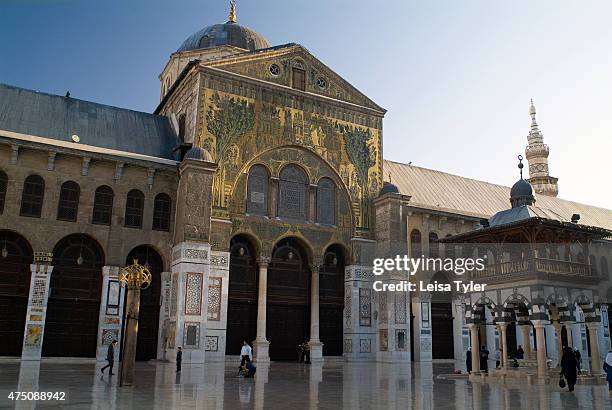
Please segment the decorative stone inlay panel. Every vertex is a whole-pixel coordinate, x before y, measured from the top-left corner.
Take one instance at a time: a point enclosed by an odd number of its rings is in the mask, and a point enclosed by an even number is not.
[[[362,267],[357,267],[353,268],[345,268],[345,280],[373,280],[373,274],[371,269]]]
[[[164,301],[165,299],[164,307],[164,311],[166,315],[170,315],[171,296],[171,292],[172,282],[168,283],[164,281]]]
[[[395,292],[395,324],[406,324],[407,322],[406,297],[406,292]]]
[[[198,349],[200,344],[200,322],[184,322],[183,344],[183,348],[190,349]]]
[[[396,329],[395,334],[395,336],[396,350],[401,351],[406,351],[407,349],[407,330],[405,329]]]
[[[38,324],[27,324],[27,330],[25,338],[25,346],[40,346],[42,338],[43,329],[42,325]]]
[[[432,346],[431,339],[429,338],[422,338],[421,341],[421,351],[426,352],[432,351],[431,350]]]
[[[387,324],[388,322],[387,301],[387,293],[386,291],[382,291],[380,292],[379,293],[379,318],[380,324]]]
[[[172,261],[177,260],[179,259],[181,254],[181,250],[179,249],[175,249],[172,254]]]
[[[207,250],[199,249],[185,249],[184,252],[184,257],[187,259],[201,259],[206,260],[208,257],[208,252]]]
[[[206,336],[205,341],[205,351],[214,351],[214,352],[218,351],[218,336]]]
[[[119,340],[119,329],[103,329],[102,332],[102,344],[106,346],[110,345],[113,340]]]
[[[343,348],[344,353],[352,353],[352,339],[344,339]]]
[[[217,254],[213,253],[211,254],[210,263],[211,265],[216,267],[229,269],[229,260],[228,256],[221,254]]]
[[[352,306],[351,302],[352,294],[352,290],[350,286],[345,287],[345,301],[344,305],[345,327],[350,329],[351,325]]]
[[[360,353],[371,353],[371,340],[369,339],[360,339]]]
[[[44,303],[46,290],[46,277],[39,277],[37,276],[35,280],[31,302],[31,306],[43,307]]]
[[[219,321],[221,316],[221,306],[222,284],[222,277],[211,277],[208,290],[208,311],[207,316],[208,320],[215,321]]]
[[[359,288],[359,308],[360,326],[371,326],[371,295],[372,289],[368,288]]]
[[[194,315],[199,316],[201,313],[203,277],[202,273],[187,273],[186,281],[185,300],[185,315]]]
[[[179,273],[173,273],[172,275],[171,288],[171,306],[170,315],[172,316],[176,316],[177,312],[178,300],[178,281]]]

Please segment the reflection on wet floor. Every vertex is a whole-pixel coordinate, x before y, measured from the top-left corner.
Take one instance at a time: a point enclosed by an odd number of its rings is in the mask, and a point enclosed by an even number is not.
[[[544,385],[503,386],[498,384],[473,384],[464,378],[437,378],[436,375],[452,373],[453,364],[414,363],[409,365],[331,362],[320,365],[306,365],[294,363],[273,363],[269,365],[259,365],[255,379],[236,378],[236,364],[214,363],[203,365],[183,365],[182,373],[176,373],[173,364],[159,362],[137,363],[134,387],[119,388],[117,376],[100,375],[101,365],[92,361],[52,359],[39,362],[0,361],[0,408],[39,408],[58,404],[58,401],[12,402],[6,398],[11,391],[35,392],[66,392],[66,404],[77,408],[110,409],[130,408],[157,409],[184,408],[219,409],[255,408],[294,409],[314,408],[347,409],[365,408],[464,409],[506,409],[529,408],[546,409],[611,408],[606,385],[577,385],[574,394],[560,390],[556,384]]]

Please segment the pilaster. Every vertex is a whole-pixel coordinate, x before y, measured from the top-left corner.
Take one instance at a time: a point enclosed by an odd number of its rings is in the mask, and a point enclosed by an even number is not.
[[[371,266],[355,265],[345,266],[345,301],[343,315],[343,355],[346,361],[370,361],[375,359],[377,348],[376,342],[377,334],[376,318],[372,310],[378,295],[372,288],[373,278]]]
[[[31,277],[27,313],[24,334],[22,354],[22,360],[40,360],[43,346],[44,329],[45,325],[50,282],[53,268],[50,264],[52,260],[52,253],[40,252],[35,252],[34,259],[34,263],[30,265],[31,273]]]
[[[118,346],[121,346],[121,331],[123,323],[123,315],[124,295],[125,289],[121,286],[119,274],[121,268],[116,266],[104,266],[102,270],[103,274],[102,292],[98,323],[98,330],[96,356],[96,361],[102,361],[106,360],[107,350],[109,345],[114,339],[118,341]],[[115,349],[115,361],[119,361],[120,348]]]

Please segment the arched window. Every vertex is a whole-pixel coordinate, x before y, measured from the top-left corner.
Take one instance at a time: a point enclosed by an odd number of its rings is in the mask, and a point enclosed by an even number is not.
[[[265,167],[261,165],[255,165],[249,170],[247,193],[247,213],[262,215],[266,215],[268,208],[268,182],[269,180],[268,173]]]
[[[68,181],[64,183],[61,186],[57,217],[58,220],[75,222],[77,219],[80,191],[79,185],[73,181]]]
[[[414,228],[411,232],[410,236],[411,256],[413,258],[418,258],[420,257],[422,253],[421,249],[421,234],[419,230],[415,229]]]
[[[36,217],[40,217],[42,209],[45,185],[43,178],[38,175],[31,175],[26,178],[24,183],[22,196],[20,216]]]
[[[334,182],[328,178],[322,178],[319,182],[317,190],[317,209],[316,207],[317,215],[317,222],[324,224],[328,224],[332,225],[335,224],[336,216],[336,191]]]
[[[307,195],[308,181],[304,172],[299,168],[295,166],[287,166],[281,171],[280,176],[278,215],[282,217],[305,220],[307,216]]]
[[[155,230],[165,231],[169,231],[170,227],[171,207],[171,200],[170,196],[164,193],[160,193],[155,197],[154,202],[153,222],[152,229]]]
[[[439,250],[438,235],[434,232],[430,232],[429,235],[429,253],[431,257],[438,257],[439,255]]]
[[[125,212],[125,226],[128,227],[138,228],[142,228],[143,217],[144,201],[144,195],[140,190],[134,189],[128,192],[127,196]]]
[[[108,186],[103,185],[97,188],[95,192],[93,214],[92,219],[92,223],[94,224],[111,225],[112,209],[113,205],[114,193],[112,189]]]
[[[8,178],[7,174],[2,171],[0,171],[0,214],[2,214],[4,209],[8,183]]]
[[[184,142],[185,140],[185,134],[186,118],[185,114],[181,114],[178,120],[179,130],[178,132],[180,141]]]
[[[604,279],[608,279],[609,272],[608,263],[607,259],[603,256],[602,256],[600,260],[601,270],[601,275]]]

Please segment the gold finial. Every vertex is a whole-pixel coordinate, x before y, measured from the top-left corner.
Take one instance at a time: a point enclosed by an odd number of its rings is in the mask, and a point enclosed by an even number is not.
[[[230,8],[228,18],[228,23],[236,23],[236,4],[235,0],[230,0]]]

